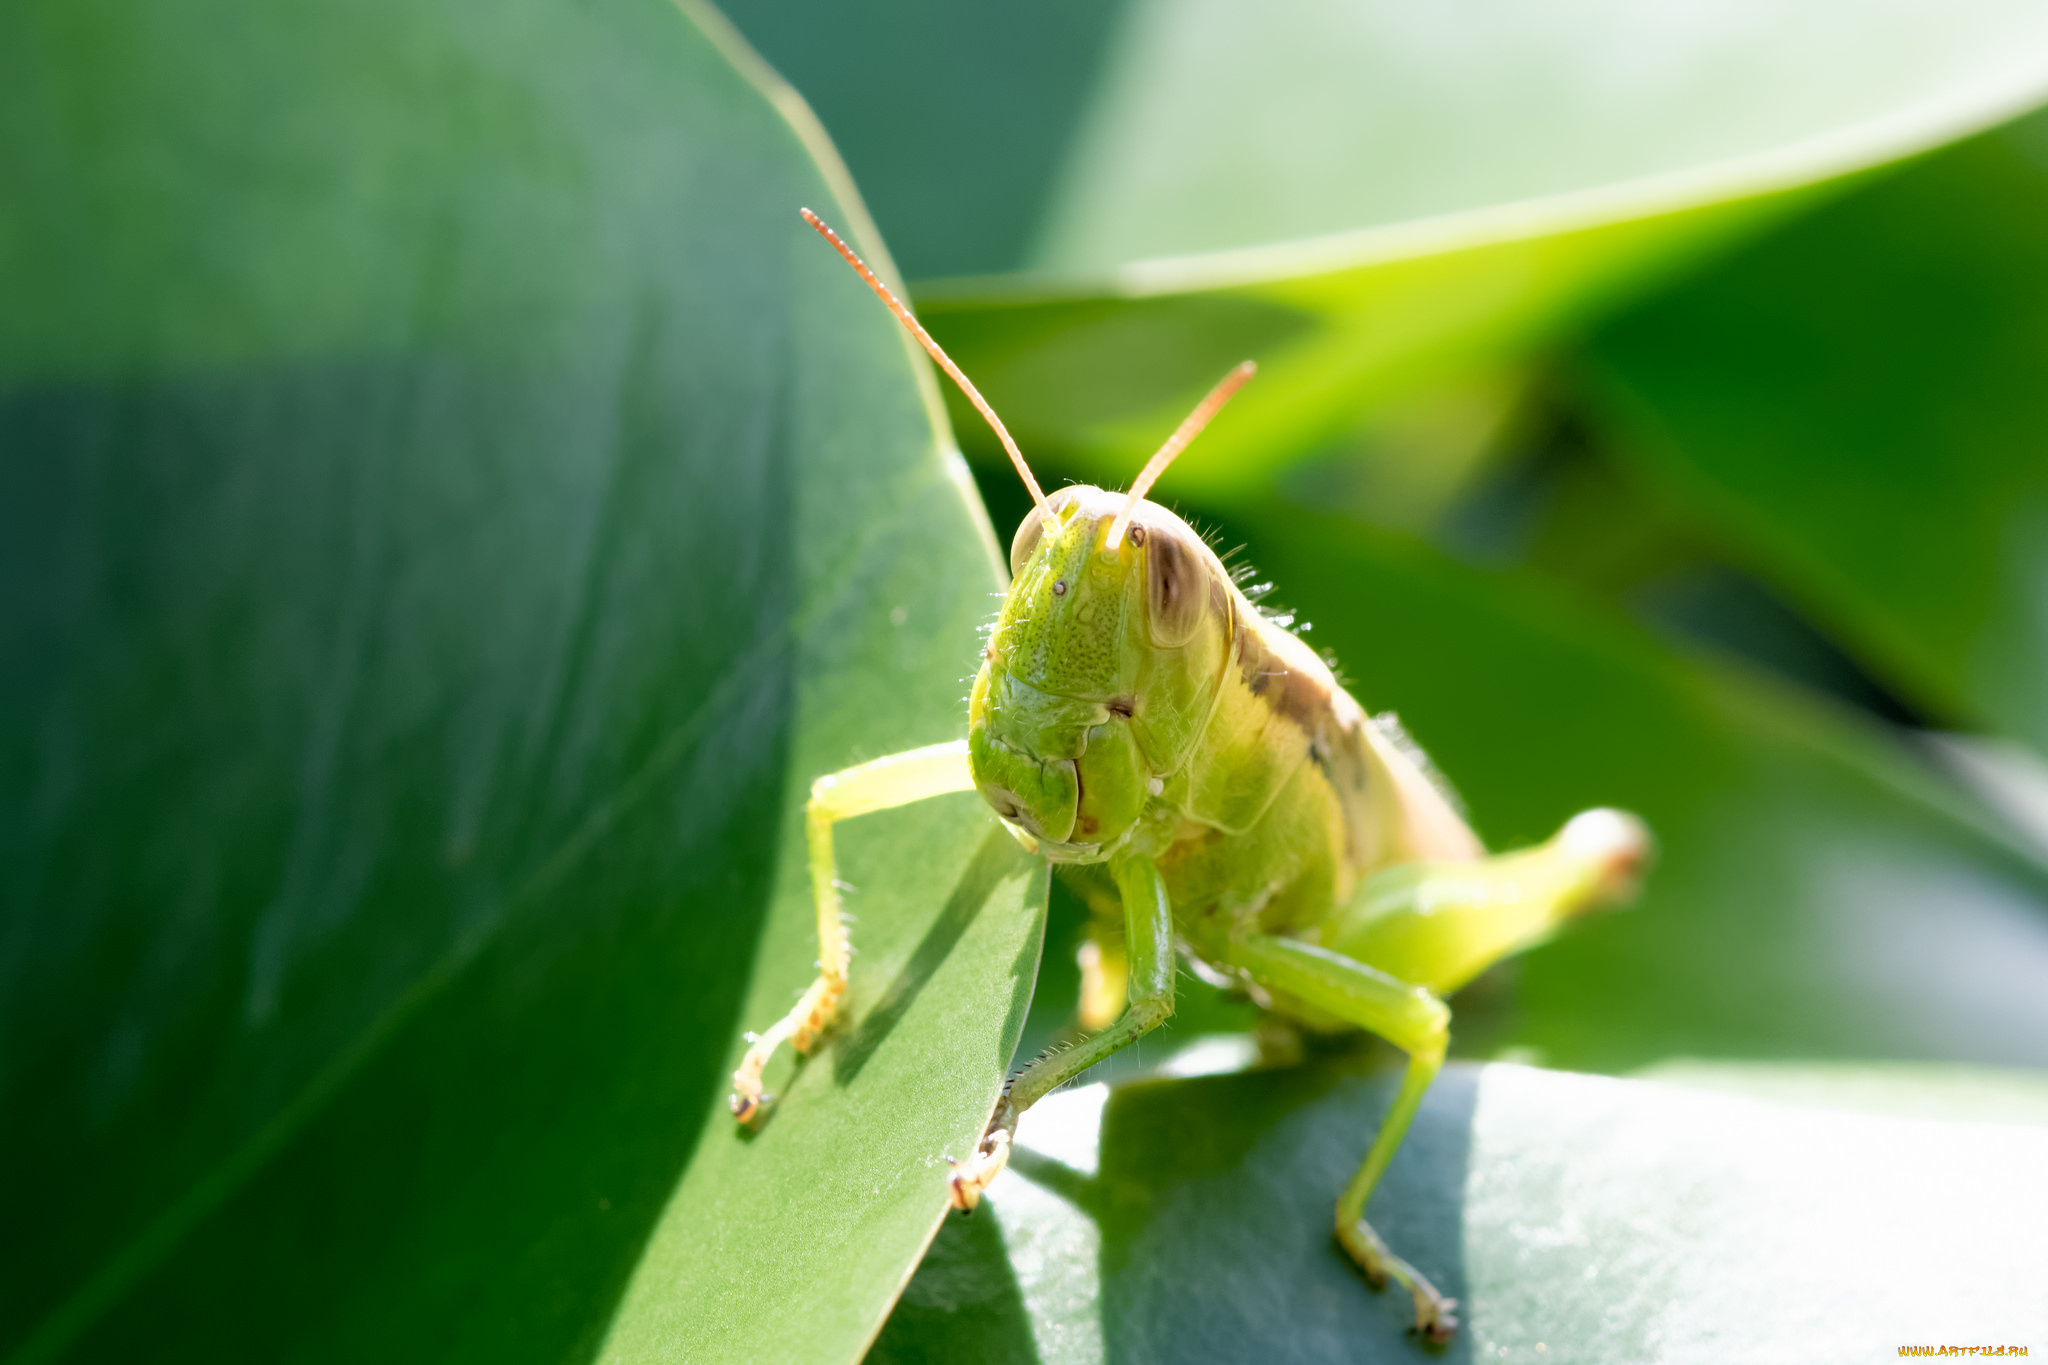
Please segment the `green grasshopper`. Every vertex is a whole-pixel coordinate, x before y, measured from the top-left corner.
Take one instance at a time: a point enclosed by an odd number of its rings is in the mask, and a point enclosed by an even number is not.
[[[1489,857],[1424,755],[1389,716],[1370,717],[1305,643],[1254,607],[1204,540],[1177,516],[1143,495],[1253,370],[1249,362],[1230,372],[1182,424],[1124,494],[1081,485],[1045,495],[995,412],[906,309],[837,235],[806,208],[803,212],[989,420],[1034,499],[1010,546],[1013,578],[969,697],[969,738],[878,759],[816,780],[807,807],[807,834],[820,946],[820,975],[792,1011],[753,1042],[733,1077],[732,1112],[745,1123],[763,1111],[762,1068],[784,1040],[806,1053],[832,1023],[847,982],[849,947],[836,879],[832,827],[850,817],[973,788],[1025,848],[1052,861],[1103,925],[1084,957],[1083,1042],[1037,1059],[1009,1079],[976,1151],[949,1178],[953,1206],[970,1211],[1007,1161],[1019,1116],[1050,1092],[1159,1025],[1173,1013],[1177,943],[1293,1025],[1313,1031],[1368,1029],[1408,1053],[1402,1085],[1361,1165],[1336,1202],[1335,1237],[1375,1289],[1394,1279],[1413,1296],[1416,1332],[1441,1343],[1456,1332],[1455,1304],[1382,1242],[1362,1214],[1445,1056],[1450,1012],[1441,999],[1502,958],[1538,943],[1575,914],[1632,899],[1651,849],[1640,820],[1611,808],[1581,812],[1540,847]]]

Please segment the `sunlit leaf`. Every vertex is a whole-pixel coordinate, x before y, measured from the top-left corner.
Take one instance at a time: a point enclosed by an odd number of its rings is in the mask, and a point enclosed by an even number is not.
[[[1599,334],[1593,358],[1612,382],[1610,412],[1640,470],[1715,521],[1750,565],[1805,606],[1897,689],[1951,724],[1990,725],[2048,752],[2048,384],[2048,239],[2036,228],[2048,210],[2048,121],[2037,116],[1940,154],[1838,202]]]
[[[1016,7],[911,3],[821,9],[734,0],[736,20],[821,111],[901,254],[924,314],[1025,442],[1100,476],[1125,478],[1218,374],[1249,354],[1264,374],[1177,471],[1181,488],[1213,494],[1255,486],[1280,461],[1344,439],[1365,414],[1465,370],[1510,361],[1717,245],[1800,206],[1807,188],[1954,138],[2032,105],[2048,87],[2048,16],[2018,2],[1649,6],[1618,0],[1508,0],[1476,8],[1301,0],[1253,6],[1198,0]],[[987,440],[961,408],[963,440]]]
[[[2029,1345],[2039,1334],[2037,1268],[2048,1249],[2038,1165],[2048,1154],[2048,1127],[1890,1119],[1665,1085],[1500,1066],[1450,1068],[1437,1082],[1370,1209],[1376,1227],[1459,1301],[1464,1328],[1448,1352],[1428,1355],[1403,1334],[1408,1307],[1397,1291],[1375,1296],[1335,1249],[1327,1227],[1334,1197],[1391,1097],[1393,1081],[1328,1064],[1296,1070],[1085,1089],[1053,1098],[1027,1121],[1014,1173],[990,1189],[985,1221],[949,1223],[869,1361],[1459,1361],[1814,1359],[1894,1357],[1900,1345]]]

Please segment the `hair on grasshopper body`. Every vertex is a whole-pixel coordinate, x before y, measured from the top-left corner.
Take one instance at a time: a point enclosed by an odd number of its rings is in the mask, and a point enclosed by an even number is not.
[[[994,412],[905,309],[808,209],[804,214],[885,301],[993,425],[1035,500],[1010,546],[1013,579],[969,696],[969,738],[884,758],[817,780],[806,813],[820,940],[820,974],[795,1009],[754,1041],[734,1076],[733,1113],[746,1122],[763,1108],[762,1068],[783,1040],[805,1052],[831,1023],[846,985],[848,950],[831,849],[836,821],[950,792],[976,789],[1022,845],[1051,861],[1095,909],[1123,920],[1122,981],[1095,959],[1082,1022],[1093,1031],[1073,1048],[1036,1059],[1011,1077],[975,1153],[949,1177],[953,1204],[969,1210],[1006,1163],[1018,1117],[1046,1094],[1161,1023],[1172,1013],[1177,941],[1219,973],[1253,984],[1271,1011],[1310,1030],[1364,1029],[1390,1040],[1410,1057],[1398,1095],[1336,1207],[1335,1238],[1376,1289],[1392,1278],[1413,1297],[1415,1331],[1440,1342],[1455,1333],[1455,1303],[1386,1246],[1364,1219],[1364,1207],[1444,1058],[1450,1012],[1441,999],[1497,960],[1540,942],[1577,913],[1630,900],[1650,855],[1649,833],[1636,817],[1606,808],[1580,813],[1537,848],[1489,856],[1419,751],[1389,718],[1371,718],[1305,643],[1253,607],[1207,544],[1178,516],[1143,497],[1159,474],[1253,371],[1248,362],[1223,379],[1123,494],[1083,485],[1044,495]]]

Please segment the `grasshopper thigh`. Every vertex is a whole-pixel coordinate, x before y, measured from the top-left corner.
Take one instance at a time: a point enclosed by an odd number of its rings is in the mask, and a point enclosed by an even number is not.
[[[1598,808],[1573,817],[1551,840],[1532,848],[1465,861],[1405,863],[1381,870],[1368,877],[1344,906],[1321,926],[1316,937],[1321,946],[1442,995],[1455,991],[1492,964],[1547,940],[1571,919],[1594,910],[1618,906],[1630,900],[1652,849],[1648,832],[1639,819],[1619,811]]]

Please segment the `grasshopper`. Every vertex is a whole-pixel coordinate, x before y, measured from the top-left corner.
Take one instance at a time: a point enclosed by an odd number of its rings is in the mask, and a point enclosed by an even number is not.
[[[1036,1101],[1167,1020],[1174,1010],[1176,943],[1289,1023],[1311,1031],[1368,1030],[1401,1048],[1409,1058],[1395,1100],[1335,1209],[1335,1238],[1376,1290],[1393,1279],[1413,1297],[1414,1332],[1439,1343],[1456,1333],[1455,1303],[1386,1246],[1363,1211],[1446,1054],[1450,1013],[1442,998],[1503,957],[1537,944],[1578,913],[1631,900],[1651,854],[1647,827],[1621,810],[1589,809],[1537,848],[1489,856],[1427,758],[1389,716],[1371,717],[1297,636],[1257,610],[1200,535],[1144,494],[1254,369],[1247,361],[1217,385],[1122,493],[1078,485],[1045,495],[996,413],[902,304],[832,230],[805,208],[802,216],[831,243],[965,393],[998,435],[1034,501],[1010,545],[1011,583],[969,695],[969,738],[885,757],[816,780],[805,820],[819,936],[819,975],[793,1010],[753,1041],[733,1077],[732,1112],[744,1123],[763,1112],[762,1068],[783,1041],[807,1053],[833,1021],[847,982],[849,946],[836,877],[832,829],[850,817],[972,788],[1025,848],[1048,859],[1092,908],[1103,928],[1083,955],[1083,1040],[1069,1050],[1041,1056],[1009,1078],[978,1147],[949,1176],[952,1205],[970,1211],[1007,1161],[1018,1119]]]

